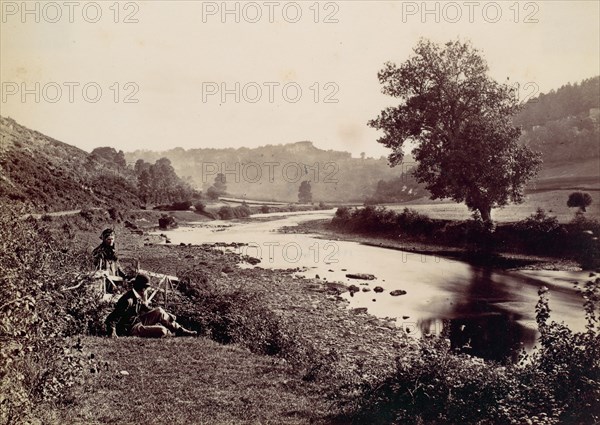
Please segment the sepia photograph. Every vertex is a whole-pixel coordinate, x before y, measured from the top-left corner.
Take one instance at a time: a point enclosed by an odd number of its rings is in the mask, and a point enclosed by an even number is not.
[[[399,1],[393,0],[204,1],[200,0],[0,0],[0,424],[315,425],[588,425],[600,423],[600,0]]]

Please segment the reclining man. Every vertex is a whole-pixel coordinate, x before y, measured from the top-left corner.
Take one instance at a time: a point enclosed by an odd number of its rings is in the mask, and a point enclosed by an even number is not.
[[[143,337],[152,337],[156,338],[169,336],[171,332],[178,336],[196,336],[197,332],[186,329],[176,322],[176,317],[161,308],[150,308],[146,300],[145,291],[150,286],[149,279],[146,275],[140,274],[134,279],[133,288],[126,292],[117,302],[115,308],[107,317],[105,322],[109,336],[113,337],[117,337],[117,332],[122,335],[127,335]]]

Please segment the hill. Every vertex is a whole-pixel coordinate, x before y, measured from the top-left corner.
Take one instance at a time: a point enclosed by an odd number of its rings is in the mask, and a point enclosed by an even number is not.
[[[187,149],[177,148],[162,152],[136,151],[124,154],[129,164],[141,159],[149,162],[163,156],[170,159],[178,175],[189,177],[197,186],[205,191],[212,185],[217,174],[222,172],[226,178],[227,193],[234,196],[268,201],[273,200],[293,202],[298,201],[298,192],[301,181],[310,181],[314,202],[362,202],[373,195],[380,181],[400,178],[404,183],[407,200],[417,196],[423,196],[424,192],[408,174],[412,166],[408,157],[404,167],[389,168],[386,158],[353,158],[349,152],[319,149],[307,140],[301,142],[278,145],[268,145],[255,148],[223,149]]]
[[[533,189],[554,188],[600,188],[600,77],[594,77],[575,84],[568,84],[546,94],[542,94],[530,100],[515,119],[515,124],[522,128],[521,142],[534,150],[541,152],[544,164],[537,181],[531,185]]]
[[[0,117],[0,135],[2,142],[0,149],[0,200],[12,204],[18,204],[31,211],[53,211],[102,206],[119,206],[130,207],[139,204],[134,183],[129,172],[118,165],[98,156],[90,154],[82,150],[20,125],[11,118]]]
[[[135,167],[128,167],[123,152],[110,147],[99,147],[89,153],[18,124],[14,119],[0,117],[0,135],[2,142],[0,149],[0,200],[31,212],[47,212],[97,207],[125,209],[138,208],[143,203],[157,204],[162,203],[191,202],[198,194],[176,174],[168,159],[160,158],[153,164],[141,162]]]

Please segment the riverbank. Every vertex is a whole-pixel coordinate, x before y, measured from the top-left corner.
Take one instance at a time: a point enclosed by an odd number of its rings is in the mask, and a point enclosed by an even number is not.
[[[76,317],[90,329],[96,329],[101,335],[75,334],[62,341],[69,353],[74,352],[84,365],[81,379],[72,385],[61,403],[38,403],[35,408],[36,418],[46,423],[279,423],[283,424],[332,423],[339,409],[327,397],[335,390],[338,378],[354,376],[373,381],[392,372],[395,364],[389,360],[415,345],[393,321],[374,318],[361,309],[349,310],[347,302],[339,295],[346,290],[345,285],[296,277],[295,269],[275,270],[237,267],[249,260],[242,255],[224,251],[217,245],[193,245],[165,244],[164,238],[156,234],[156,212],[133,212],[113,221],[97,210],[92,217],[78,215],[59,217],[40,222],[55,232],[69,231],[78,249],[89,252],[99,243],[98,235],[104,227],[116,227],[118,251],[123,268],[130,274],[138,264],[142,269],[179,277],[180,281],[169,295],[165,308],[177,315],[182,323],[200,333],[198,338],[154,340],[126,337],[113,340],[102,336],[102,322],[111,309],[110,305],[89,305],[96,311]],[[164,306],[160,294],[154,300]],[[185,216],[177,216],[183,226]]]
[[[470,252],[463,248],[449,246],[399,237],[395,239],[379,236],[368,235],[354,232],[342,231],[331,226],[331,220],[314,220],[305,222],[293,227],[284,227],[280,231],[284,233],[315,234],[324,239],[349,241],[367,245],[396,250],[417,254],[436,256],[458,260],[474,265],[483,265],[508,270],[542,270],[565,271],[578,271],[582,268],[574,260],[504,252],[497,253],[494,257],[482,257]]]
[[[363,308],[348,309],[342,292],[347,289],[339,283],[296,277],[297,269],[273,270],[245,265],[254,261],[239,253],[224,251],[222,244],[165,244],[150,217],[131,212],[112,219],[106,211],[36,220],[7,219],[0,240],[15,245],[5,245],[5,251],[20,261],[0,261],[0,265],[11,278],[1,294],[22,297],[2,304],[2,308],[20,303],[33,307],[15,309],[2,319],[4,328],[12,330],[0,346],[3,406],[8,405],[9,423],[237,423],[309,424],[393,423],[524,423],[526,418],[545,414],[553,419],[577,417],[588,419],[574,422],[591,423],[589,411],[598,404],[590,385],[597,381],[595,334],[586,339],[548,328],[546,351],[522,365],[502,365],[452,351],[448,337],[409,338],[392,320],[374,318]],[[98,235],[104,227],[114,227],[122,266],[131,274],[138,263],[143,269],[179,277],[167,300],[160,294],[153,300],[175,314],[180,323],[199,332],[200,337],[151,340],[128,337],[113,340],[104,336],[103,321],[113,307],[94,298],[93,284],[69,289],[78,277],[90,271],[90,252],[99,242]],[[574,343],[583,343],[591,350],[570,350]],[[565,378],[573,389],[564,396]],[[539,314],[548,315],[543,302]]]

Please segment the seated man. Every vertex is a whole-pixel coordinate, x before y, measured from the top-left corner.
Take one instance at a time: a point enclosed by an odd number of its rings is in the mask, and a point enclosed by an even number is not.
[[[107,228],[101,234],[102,243],[92,251],[94,262],[95,270],[107,273],[104,280],[104,292],[111,293],[119,292],[115,282],[126,280],[126,275],[122,270],[119,265],[115,250],[115,233],[113,229]]]
[[[197,332],[186,329],[176,322],[176,317],[161,308],[150,308],[146,301],[145,292],[149,286],[149,279],[146,275],[140,274],[135,279],[132,289],[126,292],[117,302],[115,308],[107,317],[105,322],[109,336],[116,337],[118,329],[121,335],[127,335],[145,337],[167,337],[172,331],[177,336],[196,336]]]
[[[105,271],[110,275],[114,276],[118,276],[124,279],[127,278],[125,274],[120,268],[115,249],[115,233],[113,229],[107,228],[102,233],[100,237],[102,239],[102,243],[93,250],[92,254],[96,270]]]

